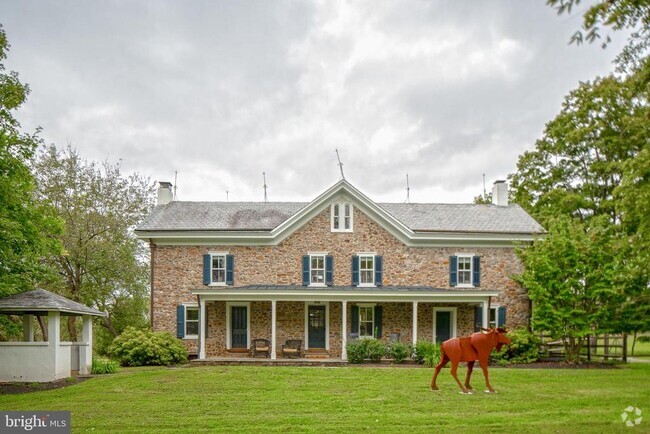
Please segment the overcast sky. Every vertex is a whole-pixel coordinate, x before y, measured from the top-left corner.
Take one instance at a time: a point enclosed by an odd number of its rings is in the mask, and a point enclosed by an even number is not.
[[[581,22],[580,15],[560,17],[542,1],[274,1],[0,1],[0,18],[12,46],[5,64],[31,86],[30,98],[16,116],[27,131],[41,125],[43,140],[63,148],[69,141],[86,159],[120,161],[125,172],[137,172],[158,181],[172,181],[177,170],[179,200],[225,200],[228,189],[230,201],[263,200],[262,173],[266,171],[269,201],[311,200],[341,178],[334,149],[339,148],[346,178],[374,201],[404,202],[407,172],[410,178],[411,202],[469,202],[482,191],[483,173],[488,186],[515,170],[518,156],[533,147],[547,123],[559,112],[564,96],[581,82],[614,71],[611,62],[624,42],[624,36],[616,33],[610,47],[566,45]]]

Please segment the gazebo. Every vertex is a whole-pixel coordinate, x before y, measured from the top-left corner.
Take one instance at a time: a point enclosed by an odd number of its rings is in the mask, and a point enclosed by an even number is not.
[[[88,375],[92,361],[92,316],[107,316],[104,312],[89,307],[43,289],[36,289],[0,299],[0,314],[23,316],[23,342],[0,342],[0,382],[20,381],[25,382],[47,382],[71,376],[75,372]],[[61,316],[81,316],[83,320],[82,342],[61,342],[60,331]],[[34,316],[47,316],[47,342],[37,342],[34,339]]]

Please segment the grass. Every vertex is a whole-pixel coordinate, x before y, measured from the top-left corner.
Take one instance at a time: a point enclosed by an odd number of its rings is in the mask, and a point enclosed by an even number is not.
[[[612,369],[490,369],[492,383],[499,393],[492,395],[483,393],[483,378],[479,369],[474,375],[475,395],[461,395],[446,368],[439,377],[440,392],[429,391],[432,369],[416,368],[362,368],[253,367],[127,368],[116,374],[98,377],[63,389],[17,395],[0,395],[0,410],[71,410],[73,432],[266,432],[270,431],[353,432],[609,432],[631,432],[619,419],[624,408],[633,405],[650,414],[650,364],[638,364]],[[635,432],[650,432],[650,421],[645,418]]]
[[[640,342],[637,337],[637,340],[634,351],[634,357],[650,357],[650,342]],[[628,339],[627,343],[628,347],[628,356],[631,356],[633,339],[633,335],[628,335]]]

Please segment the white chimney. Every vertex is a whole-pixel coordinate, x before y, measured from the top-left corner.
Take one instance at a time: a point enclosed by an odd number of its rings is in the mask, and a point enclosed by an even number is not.
[[[494,182],[492,190],[492,203],[495,205],[504,207],[508,206],[508,186],[506,180],[498,180]]]
[[[172,184],[169,182],[159,182],[159,186],[157,196],[157,205],[165,205],[169,203],[173,200]]]

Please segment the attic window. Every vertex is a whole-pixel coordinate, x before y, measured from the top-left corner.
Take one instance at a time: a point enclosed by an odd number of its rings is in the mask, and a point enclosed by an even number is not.
[[[343,203],[336,202],[331,205],[331,232],[353,232],[353,207],[351,203],[347,202]]]

